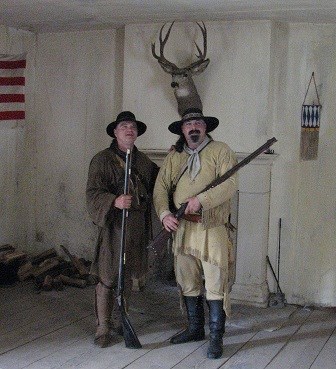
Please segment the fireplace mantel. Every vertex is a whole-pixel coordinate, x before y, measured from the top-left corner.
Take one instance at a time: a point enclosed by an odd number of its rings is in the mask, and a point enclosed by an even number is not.
[[[147,155],[152,160],[157,164],[160,166],[162,165],[164,159],[168,153],[168,151],[163,149],[139,149],[139,150]],[[256,158],[248,164],[255,165],[265,165],[272,164],[275,159],[278,155],[276,154],[261,154]],[[249,155],[249,153],[237,152],[236,151],[236,155],[238,160],[239,161],[243,159]]]
[[[239,189],[237,198],[238,202],[234,222],[238,230],[236,240],[237,252],[236,275],[236,280],[231,293],[231,298],[234,302],[264,307],[268,306],[269,291],[267,280],[267,269],[266,258],[268,250],[271,179],[272,165],[278,154],[261,154],[247,165],[239,170]],[[167,154],[167,150],[145,149],[140,150],[145,153],[156,163],[160,166]],[[236,153],[239,162],[250,154],[239,152]]]

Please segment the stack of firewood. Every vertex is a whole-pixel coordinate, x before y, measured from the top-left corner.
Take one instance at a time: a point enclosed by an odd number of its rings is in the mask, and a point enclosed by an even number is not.
[[[57,290],[63,290],[65,285],[82,288],[96,283],[96,280],[89,274],[90,262],[82,258],[79,258],[69,252],[67,248],[61,245],[60,247],[64,256],[58,254],[56,250],[52,248],[34,256],[27,255],[26,253],[15,250],[15,248],[9,245],[0,246],[0,271],[1,269],[1,264],[15,267],[16,279],[22,281],[32,279],[37,289],[49,291],[54,289]]]

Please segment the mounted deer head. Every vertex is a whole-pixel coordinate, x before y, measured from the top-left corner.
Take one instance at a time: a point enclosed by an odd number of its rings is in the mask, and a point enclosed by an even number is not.
[[[177,100],[178,106],[178,111],[181,117],[188,108],[198,108],[202,110],[202,103],[192,78],[192,76],[202,73],[208,65],[210,61],[209,59],[205,59],[207,50],[207,31],[203,21],[202,24],[196,22],[201,30],[203,37],[203,53],[200,49],[196,42],[195,43],[197,50],[198,50],[197,61],[192,63],[186,67],[180,68],[175,64],[167,60],[164,55],[164,49],[170,34],[174,22],[172,22],[164,38],[163,35],[163,30],[166,24],[161,27],[159,36],[160,48],[160,56],[157,55],[155,49],[155,43],[152,43],[152,54],[158,61],[164,71],[172,75],[172,81],[171,86],[174,90],[174,94]]]

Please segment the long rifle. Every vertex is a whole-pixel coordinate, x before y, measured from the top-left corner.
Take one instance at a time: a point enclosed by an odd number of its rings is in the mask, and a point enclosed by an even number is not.
[[[269,140],[252,153],[242,160],[221,176],[217,178],[204,188],[199,194],[204,192],[224,182],[240,169],[262,153],[266,151],[270,146],[277,142],[277,140],[274,136],[273,138]],[[168,239],[171,237],[171,233],[164,228],[163,228],[153,240],[148,247],[154,251],[154,254],[160,257],[164,254],[164,249],[167,244]],[[174,214],[174,215],[178,220],[182,218],[185,212],[188,203],[182,203],[181,205]]]
[[[121,237],[120,252],[119,265],[118,282],[116,298],[121,315],[123,328],[123,335],[126,347],[131,348],[141,348],[142,346],[131,324],[126,311],[124,297],[123,295],[124,291],[125,262],[125,251],[126,231],[127,225],[128,209],[122,209],[122,220]],[[127,149],[126,156],[125,172],[124,187],[124,194],[128,194],[129,190],[129,184],[131,171],[130,166],[130,151],[131,150]]]

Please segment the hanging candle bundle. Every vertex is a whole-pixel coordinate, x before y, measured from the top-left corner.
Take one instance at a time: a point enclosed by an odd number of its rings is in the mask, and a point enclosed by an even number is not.
[[[319,137],[320,119],[320,115],[322,106],[320,102],[315,80],[314,73],[313,72],[307,89],[301,111],[301,133],[300,152],[300,156],[302,160],[312,160],[317,158]],[[310,105],[305,103],[309,88],[312,82],[314,83],[317,100],[317,104],[314,103]]]

